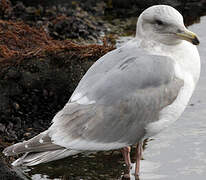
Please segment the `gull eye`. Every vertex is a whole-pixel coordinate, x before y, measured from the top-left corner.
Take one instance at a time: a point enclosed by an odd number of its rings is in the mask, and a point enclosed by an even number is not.
[[[157,25],[161,25],[160,26],[164,24],[161,20],[155,20],[155,22]]]

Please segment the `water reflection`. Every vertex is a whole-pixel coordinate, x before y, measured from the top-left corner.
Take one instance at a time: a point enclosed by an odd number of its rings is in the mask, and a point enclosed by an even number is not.
[[[184,114],[180,120],[168,129],[155,137],[155,140],[147,142],[147,144],[144,153],[144,160],[141,161],[141,167],[140,180],[175,180],[179,179],[184,180],[205,180],[206,174],[206,116],[205,107],[206,109],[206,70],[205,66],[206,46],[206,38],[205,33],[206,21],[206,17],[201,17],[201,23],[190,26],[190,29],[198,34],[202,43],[199,47],[198,46],[202,61],[202,71],[200,81],[195,93],[191,101],[191,105],[186,110]],[[121,179],[124,172],[123,159],[121,154],[118,150],[113,152],[103,152],[87,155],[89,156],[81,155],[67,158],[67,159],[40,165],[24,170],[33,180],[42,179],[44,180],[49,179],[67,179],[71,180],[82,179],[86,180],[91,179],[98,179],[99,180],[104,179],[114,180]],[[134,173],[134,166],[131,172]],[[130,179],[134,179],[133,174]]]
[[[117,151],[114,152],[100,153],[88,155],[89,156],[82,155],[66,158],[66,159],[53,162],[46,164],[39,165],[31,169],[31,171],[27,173],[31,175],[34,174],[41,174],[45,175],[45,171],[49,176],[49,178],[54,179],[52,178],[74,179],[109,179],[110,177],[114,177],[114,179],[118,179],[120,175],[124,172],[124,167],[122,166],[123,162],[121,155],[121,153]]]

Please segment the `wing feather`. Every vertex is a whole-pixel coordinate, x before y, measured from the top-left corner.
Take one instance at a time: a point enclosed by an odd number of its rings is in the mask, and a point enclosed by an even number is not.
[[[137,50],[136,53],[126,56],[122,55],[128,54],[132,48],[126,49],[122,48],[111,53],[100,59],[86,74],[80,82],[72,97],[78,96],[78,98],[71,98],[65,107],[54,117],[52,126],[49,129],[50,136],[55,144],[77,150],[102,150],[115,149],[136,143],[145,135],[145,127],[148,123],[157,121],[159,116],[159,112],[166,106],[172,103],[176,98],[184,82],[176,77],[173,60],[168,57],[146,54]],[[82,98],[84,98],[84,103],[80,103]]]

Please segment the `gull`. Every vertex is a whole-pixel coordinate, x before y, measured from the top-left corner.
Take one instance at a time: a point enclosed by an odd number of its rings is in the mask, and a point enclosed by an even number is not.
[[[200,58],[196,47],[199,43],[197,35],[187,29],[184,24],[182,15],[171,6],[163,5],[156,5],[150,7],[142,12],[138,19],[136,30],[136,36],[130,41],[121,47],[110,52],[98,59],[89,69],[83,77],[64,108],[55,115],[49,128],[43,132],[29,140],[15,144],[6,148],[3,152],[6,156],[12,156],[17,154],[24,153],[24,155],[11,164],[15,166],[23,165],[27,166],[31,166],[56,160],[80,153],[85,153],[121,149],[126,164],[129,171],[131,166],[130,153],[130,146],[137,144],[136,153],[136,159],[135,176],[138,176],[140,167],[140,161],[142,154],[142,143],[144,139],[155,135],[166,128],[177,120],[183,112],[186,107],[198,81],[200,73]]]

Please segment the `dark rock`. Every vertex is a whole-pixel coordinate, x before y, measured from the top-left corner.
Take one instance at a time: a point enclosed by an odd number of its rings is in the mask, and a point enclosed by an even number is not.
[[[17,17],[21,17],[25,14],[26,10],[26,8],[23,3],[23,2],[18,1],[16,5],[14,6],[13,7],[13,15]]]
[[[66,38],[73,39],[77,39],[81,37],[81,38],[86,39],[93,39],[88,37],[93,36],[95,39],[100,31],[99,25],[98,27],[97,23],[94,23],[90,20],[89,19],[85,20],[86,16],[85,18],[76,17],[74,16],[68,17],[64,16],[60,16],[50,23],[49,28],[50,35],[56,39],[68,39]]]
[[[11,81],[7,81],[5,84],[5,93],[6,95],[11,97],[12,96],[16,96],[22,93],[22,89],[18,83]]]
[[[1,101],[0,106],[0,111],[2,111],[2,112],[8,108],[9,107],[8,103],[9,105],[9,98],[4,95],[3,94],[3,86],[0,86],[0,93],[1,91],[0,98],[0,103]]]
[[[15,117],[12,119],[15,125],[15,129],[21,129],[22,127],[22,123],[21,125],[22,122],[20,117]]]
[[[25,178],[18,176],[18,174],[13,170],[9,169],[5,162],[1,159],[1,156],[0,158],[0,179],[3,180],[22,180]]]
[[[4,19],[9,19],[11,17],[12,11],[12,6],[10,1],[8,0],[1,0],[0,3],[0,16]]]
[[[21,74],[17,71],[16,70],[15,68],[10,68],[12,69],[9,69],[7,73],[6,73],[4,78],[8,80],[18,80],[20,78]]]
[[[4,132],[6,128],[4,124],[0,123],[0,132]]]
[[[186,24],[192,24],[200,15],[204,15],[205,13],[206,2],[205,0],[201,1],[193,0],[147,0],[143,1],[139,0],[130,0],[126,1],[120,0],[105,0],[106,4],[105,10],[105,14],[108,16],[119,17],[123,18],[126,17],[137,16],[145,9],[153,5],[157,5],[162,4],[169,5],[175,8],[181,12],[186,20]]]

